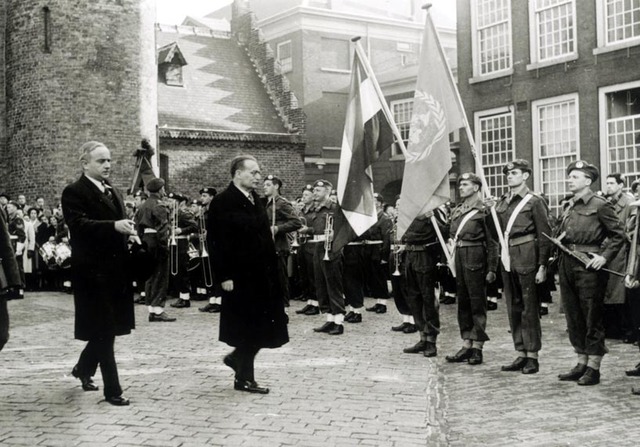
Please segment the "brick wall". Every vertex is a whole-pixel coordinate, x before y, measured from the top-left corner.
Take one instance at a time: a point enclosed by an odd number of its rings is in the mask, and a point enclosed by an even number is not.
[[[6,144],[6,98],[4,94],[0,93],[0,191],[4,191],[8,186],[6,173],[8,168],[8,162],[9,156]],[[7,4],[5,0],[0,3],[0,92],[5,92],[5,45],[6,39],[5,35],[6,27],[5,29],[6,12]]]
[[[214,186],[219,192],[227,187],[231,179],[229,171],[231,161],[236,155],[247,154],[254,155],[260,164],[263,178],[269,174],[275,174],[284,181],[283,195],[290,200],[295,199],[304,184],[304,165],[303,161],[304,143],[288,143],[241,141],[220,141],[160,138],[160,152],[168,158],[168,172],[167,191],[176,191],[194,198],[199,197],[198,190],[204,186]]]
[[[6,28],[6,71],[8,164],[0,177],[8,179],[6,189],[13,195],[25,191],[29,200],[41,193],[50,202],[57,198],[66,184],[80,174],[77,150],[84,141],[101,140],[112,150],[113,175],[116,185],[124,187],[129,180],[133,170],[132,150],[137,147],[142,136],[155,140],[156,107],[154,103],[156,83],[141,81],[151,72],[145,64],[154,63],[155,51],[153,44],[153,15],[148,13],[153,0],[97,0],[89,2],[8,0]],[[51,50],[46,52],[44,46],[44,6],[50,8]]]

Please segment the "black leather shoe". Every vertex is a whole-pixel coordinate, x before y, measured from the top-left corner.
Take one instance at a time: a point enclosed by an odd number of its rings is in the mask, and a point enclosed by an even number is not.
[[[303,314],[308,316],[312,315],[316,315],[320,314],[320,311],[318,306],[312,306]]]
[[[330,330],[328,332],[329,335],[342,335],[344,332],[344,326],[341,324],[335,324],[333,328]]]
[[[599,370],[596,370],[590,367],[587,367],[585,372],[583,376],[577,381],[577,384],[581,386],[588,386],[595,385],[599,384],[600,380],[600,374]]]
[[[130,403],[129,399],[128,399],[121,395],[122,396],[117,396],[109,397],[105,398],[105,401],[115,406],[126,406],[130,405]]]
[[[80,376],[76,365],[73,369],[71,373],[73,377],[78,378],[81,382],[83,391],[98,391],[99,387],[95,384],[90,376]]]
[[[176,318],[172,317],[170,317],[165,313],[167,312],[163,312],[160,314],[149,313],[149,322],[172,322],[176,321]]]
[[[539,314],[540,316],[544,316],[548,315],[549,311],[548,307],[541,306],[539,310]]]
[[[190,300],[178,299],[178,300],[171,304],[170,305],[171,307],[176,308],[189,308],[191,305]]]
[[[497,310],[498,306],[497,302],[489,301],[487,303],[487,309],[488,311],[492,311]]]
[[[532,358],[527,358],[526,364],[523,366],[522,370],[522,374],[534,374],[538,372],[539,372],[539,364],[538,359]]]
[[[469,365],[475,365],[482,364],[483,360],[483,353],[481,349],[476,348],[472,348],[471,350],[472,352],[471,356],[468,360]]]
[[[456,302],[456,297],[452,296],[445,296],[440,302],[445,305],[455,304]]]
[[[387,312],[387,306],[382,304],[379,304],[377,310],[376,308],[375,313],[379,314],[383,314]]]
[[[405,329],[403,329],[403,333],[408,334],[414,333],[418,331],[417,325],[409,323],[409,326],[405,327]]]
[[[358,313],[354,313],[354,314],[350,320],[348,320],[349,323],[361,323],[362,321],[362,314]],[[346,319],[345,317],[345,321],[348,321]]]
[[[626,371],[625,370],[625,374],[628,376],[635,377],[640,377],[640,363],[636,365],[634,369]]]
[[[269,394],[269,389],[264,387],[260,387],[255,381],[235,380],[234,383],[234,389],[236,390],[260,394]]]
[[[424,357],[435,357],[437,354],[437,348],[435,343],[431,342],[426,342],[426,347],[423,353]]]
[[[391,329],[392,331],[397,332],[403,332],[406,327],[410,325],[411,324],[407,322],[403,322],[403,323],[397,326],[393,326]]]
[[[351,320],[355,315],[356,314],[352,311],[349,311],[346,315],[344,319],[344,321],[348,322],[352,321]]]
[[[377,310],[380,305],[381,304],[376,303],[375,305],[367,308],[365,310],[369,312],[377,312]]]
[[[413,346],[408,348],[403,349],[404,354],[405,353],[416,354],[425,351],[425,350],[427,346],[427,342],[421,340]]]
[[[227,354],[223,359],[223,363],[237,373],[237,365],[236,360],[233,356],[232,354]]]
[[[201,312],[214,313],[219,313],[221,308],[220,304],[214,303],[209,303],[204,306],[197,309]]]
[[[587,367],[583,364],[578,364],[572,368],[568,373],[560,374],[558,376],[559,381],[577,381],[585,374]]]
[[[326,321],[321,327],[315,328],[313,330],[314,332],[323,333],[327,333],[333,329],[336,325],[334,322]]]
[[[301,309],[294,312],[297,314],[303,314],[312,307],[314,307],[309,304],[307,304]]]
[[[515,361],[508,365],[505,365],[501,367],[501,371],[521,371],[527,362],[527,358],[525,357],[518,357]]]
[[[452,363],[459,363],[463,362],[467,360],[471,357],[472,353],[472,349],[470,348],[461,348],[456,354],[449,356],[449,355],[445,357],[446,361]]]
[[[134,304],[146,304],[146,298],[142,296],[140,296],[134,300]]]

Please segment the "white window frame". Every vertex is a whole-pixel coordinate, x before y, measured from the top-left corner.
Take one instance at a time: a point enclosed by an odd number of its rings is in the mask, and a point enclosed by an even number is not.
[[[480,67],[480,57],[479,52],[480,46],[478,40],[478,25],[477,4],[478,0],[471,0],[469,3],[472,28],[471,41],[472,39],[472,52],[473,76],[468,82],[472,84],[511,75],[514,72],[513,67],[513,50],[512,27],[512,13],[511,0],[506,0],[508,4],[508,18],[507,35],[509,51],[509,60],[508,67],[504,69],[489,73],[481,74]]]
[[[607,43],[607,31],[606,8],[606,0],[596,0],[596,16],[597,38],[597,48],[593,49],[593,54],[596,55],[640,45],[640,35],[626,40]]]
[[[281,73],[290,73],[293,69],[293,49],[291,40],[287,40],[277,44],[276,49],[276,58],[280,64],[281,69]],[[288,46],[290,55],[289,57],[285,59],[281,58],[281,48],[286,47],[284,46]],[[284,63],[283,61],[287,61],[288,59],[288,63]]]
[[[577,92],[568,94],[532,101],[531,106],[532,134],[533,165],[532,167],[534,178],[533,185],[535,191],[543,191],[542,178],[542,165],[543,157],[541,157],[540,148],[539,112],[540,108],[548,105],[570,101],[574,101],[576,109],[575,113],[576,119],[575,123],[576,141],[576,151],[575,155],[576,159],[580,159],[581,155],[580,140],[580,111],[579,96]],[[556,209],[556,215],[558,210]]]
[[[488,178],[488,184],[491,194],[496,195],[498,185],[492,184],[490,181],[493,175],[491,174],[487,176],[487,168],[497,168],[499,174],[503,166],[503,163],[495,164],[489,164],[484,162],[482,158],[483,154],[482,149],[483,142],[482,137],[481,120],[490,117],[500,115],[510,115],[511,119],[511,152],[506,158],[507,162],[512,160],[515,158],[516,150],[516,128],[515,115],[513,106],[507,106],[479,111],[474,113],[474,136],[476,143],[476,156],[480,158],[485,169],[483,175]]]
[[[608,93],[636,88],[640,88],[640,80],[631,82],[613,85],[599,88],[598,93],[599,110],[600,150],[600,154],[601,178],[606,179],[606,176],[610,174],[609,169],[609,154],[607,124],[607,95]],[[622,172],[626,176],[632,173]],[[626,184],[627,188],[632,185]]]
[[[530,59],[531,63],[526,66],[527,70],[535,70],[544,67],[567,62],[578,59],[578,39],[577,35],[578,31],[576,21],[577,21],[576,4],[575,0],[566,0],[565,3],[571,3],[573,19],[572,25],[573,31],[573,51],[566,54],[542,60],[539,59],[539,27],[538,23],[539,15],[536,9],[536,4],[537,0],[529,0],[529,37]],[[558,5],[554,5],[546,9],[550,9]]]
[[[327,40],[340,41],[345,42],[347,45],[348,56],[347,54],[348,65],[348,69],[343,69],[331,67],[327,67],[321,66],[321,71],[325,72],[329,72],[346,74],[350,74],[352,69],[353,61],[353,47],[350,43],[348,39],[343,39],[329,36],[325,36],[321,38],[321,45],[320,52],[321,64],[322,62],[322,49],[323,41]]]
[[[399,131],[402,124],[407,124],[410,126],[413,110],[413,106],[414,98],[410,97],[391,101],[389,105],[389,108],[398,127]],[[411,104],[411,112],[408,116],[408,120],[406,123],[397,121],[395,115],[395,107],[400,105],[404,105],[407,104]],[[398,143],[394,143],[391,148],[391,160],[404,160],[404,155],[399,147]],[[408,146],[409,134],[407,134],[407,138],[405,141],[405,146]],[[410,127],[409,127],[408,131],[410,131]]]

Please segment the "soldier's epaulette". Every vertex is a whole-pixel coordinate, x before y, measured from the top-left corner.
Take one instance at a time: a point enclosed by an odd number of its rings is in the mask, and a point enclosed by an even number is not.
[[[597,201],[606,203],[610,203],[605,197],[597,194],[594,194],[592,197],[592,199],[594,199]]]

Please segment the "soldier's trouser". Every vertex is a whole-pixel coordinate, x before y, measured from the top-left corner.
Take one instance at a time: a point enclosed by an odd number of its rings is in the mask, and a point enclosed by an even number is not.
[[[314,268],[314,248],[312,244],[306,244],[299,248],[299,253],[301,253],[300,271],[302,290],[308,300],[316,300],[316,290]]]
[[[401,274],[397,276],[392,273],[396,271],[395,261],[392,253],[390,257],[390,261],[388,265],[390,272],[394,302],[398,311],[401,315],[405,315],[409,316],[412,315],[411,310],[406,300],[407,291],[406,288],[406,279],[403,273],[404,271],[404,260],[406,253],[401,253],[398,258],[400,262],[399,263],[398,270]]]
[[[457,316],[462,340],[486,341],[490,339],[486,334],[487,312],[487,305],[485,281],[487,269],[486,249],[482,246],[475,247],[460,247],[456,249],[456,280],[458,304],[458,311]]]
[[[368,289],[372,297],[380,299],[389,299],[389,293],[387,285],[388,276],[389,276],[387,264],[382,264],[381,259],[382,244],[372,244],[370,245],[365,245],[365,249],[364,252],[366,267],[370,273],[364,277],[367,282],[368,280]]]
[[[607,351],[605,344],[605,333],[603,320],[604,312],[604,296],[607,285],[608,274],[604,272],[587,270],[581,263],[563,254],[560,259],[559,272],[559,279],[563,304],[568,328],[570,341],[576,353],[581,354],[603,356]]]
[[[365,258],[365,245],[348,245],[344,247],[344,271],[343,278],[345,299],[345,303],[357,309],[363,307],[364,303],[364,271],[366,259]]]
[[[278,279],[281,285],[283,297],[284,306],[289,308],[290,302],[290,293],[288,273],[287,265],[288,259],[288,253],[278,253],[277,269]]]
[[[421,340],[435,342],[439,333],[439,304],[436,299],[434,289],[435,285],[436,265],[436,259],[434,255],[427,251],[409,251],[406,256],[406,262],[404,270],[406,279],[407,289],[406,299],[415,321],[421,335]]]
[[[343,287],[343,255],[333,255],[329,261],[322,260],[325,253],[324,244],[320,243],[316,243],[314,255],[314,272],[316,284],[316,293],[320,308],[323,313],[329,313],[333,315],[341,314],[345,314],[345,307]]]
[[[188,252],[188,241],[185,239],[178,239],[178,256],[177,275],[174,276],[176,290],[180,293],[190,293],[191,289],[190,280],[190,276],[188,270],[189,257]]]
[[[147,306],[164,307],[167,297],[169,278],[169,251],[163,247],[158,246],[156,234],[155,233],[144,234],[143,239],[147,244],[149,252],[153,254],[155,264],[153,272],[151,276],[147,281],[145,287],[145,297]]]
[[[539,310],[540,302],[536,292],[535,278],[537,271],[535,267],[529,272],[520,274],[512,265],[512,272],[507,272],[502,269],[503,291],[506,300],[509,322],[516,351],[537,352],[541,349],[541,330]]]
[[[630,310],[630,319],[632,323],[633,333],[633,340],[640,340],[640,288],[636,288],[632,289],[627,289],[627,298]]]
[[[0,296],[0,352],[9,339],[9,317],[6,298],[4,296]]]

